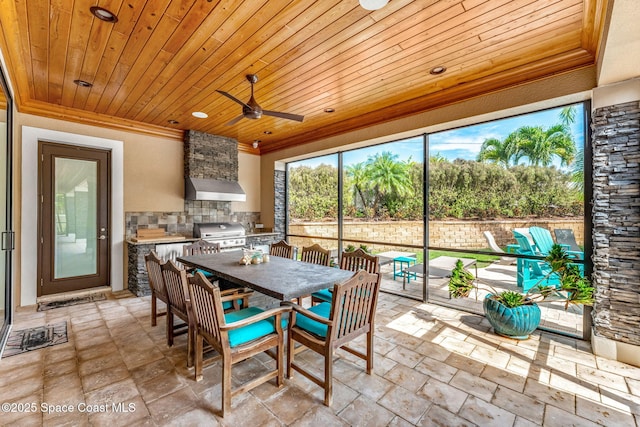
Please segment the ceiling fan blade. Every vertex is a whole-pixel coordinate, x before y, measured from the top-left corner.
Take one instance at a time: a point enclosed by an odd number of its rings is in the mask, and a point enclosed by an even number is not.
[[[245,103],[239,100],[233,96],[226,92],[218,90],[215,90],[219,93],[223,95],[237,103],[249,109],[253,109]]]
[[[243,117],[244,119],[244,115],[241,115],[236,117],[227,123],[226,122],[226,126],[230,126],[235,124],[241,120]]]
[[[304,118],[305,117],[301,115],[272,111],[268,110],[263,110],[262,112],[264,116],[265,115],[276,117],[302,122]]]

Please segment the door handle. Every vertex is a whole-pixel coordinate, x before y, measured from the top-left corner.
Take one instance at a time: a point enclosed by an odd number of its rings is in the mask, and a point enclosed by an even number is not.
[[[15,248],[15,233],[12,231],[4,231],[6,232],[2,232],[1,241],[1,250],[14,250]]]

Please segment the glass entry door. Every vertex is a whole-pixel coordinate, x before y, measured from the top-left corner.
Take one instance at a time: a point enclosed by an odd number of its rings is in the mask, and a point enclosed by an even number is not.
[[[40,226],[41,230],[40,295],[44,295],[109,285],[109,152],[107,151],[44,142],[40,142],[41,160],[40,182],[41,194]]]

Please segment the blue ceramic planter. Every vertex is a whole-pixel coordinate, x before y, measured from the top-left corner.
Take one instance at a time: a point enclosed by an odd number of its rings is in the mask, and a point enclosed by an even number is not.
[[[497,334],[511,338],[523,340],[528,339],[530,334],[538,327],[541,319],[541,313],[539,308],[536,304],[519,306],[514,308],[509,308],[497,301],[491,298],[490,294],[484,300],[483,305],[485,316],[494,329]]]

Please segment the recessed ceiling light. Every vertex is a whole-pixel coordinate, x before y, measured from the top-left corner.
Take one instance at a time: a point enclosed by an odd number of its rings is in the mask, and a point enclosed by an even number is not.
[[[368,10],[376,10],[381,8],[385,6],[388,2],[388,0],[359,0],[360,6],[365,9]]]
[[[445,72],[447,68],[443,66],[435,66],[428,72],[433,75],[437,75],[441,74]]]
[[[172,120],[168,120],[168,124],[169,123],[173,125],[175,125],[179,124],[179,121],[171,119]]]
[[[205,119],[203,118],[208,118],[208,115],[206,113],[197,111],[198,112],[192,112],[192,115],[195,117]]]
[[[108,10],[98,6],[90,6],[90,12],[97,18],[103,21],[113,23],[115,23],[119,20],[115,14]]]
[[[268,135],[272,134],[272,131],[266,130],[268,131],[264,131],[264,134]]]
[[[84,87],[91,87],[94,85],[91,83],[83,80],[77,79],[73,81],[73,82],[79,86]]]
[[[334,108],[326,108],[325,107],[324,112],[328,113],[332,113],[336,111],[335,110]]]

